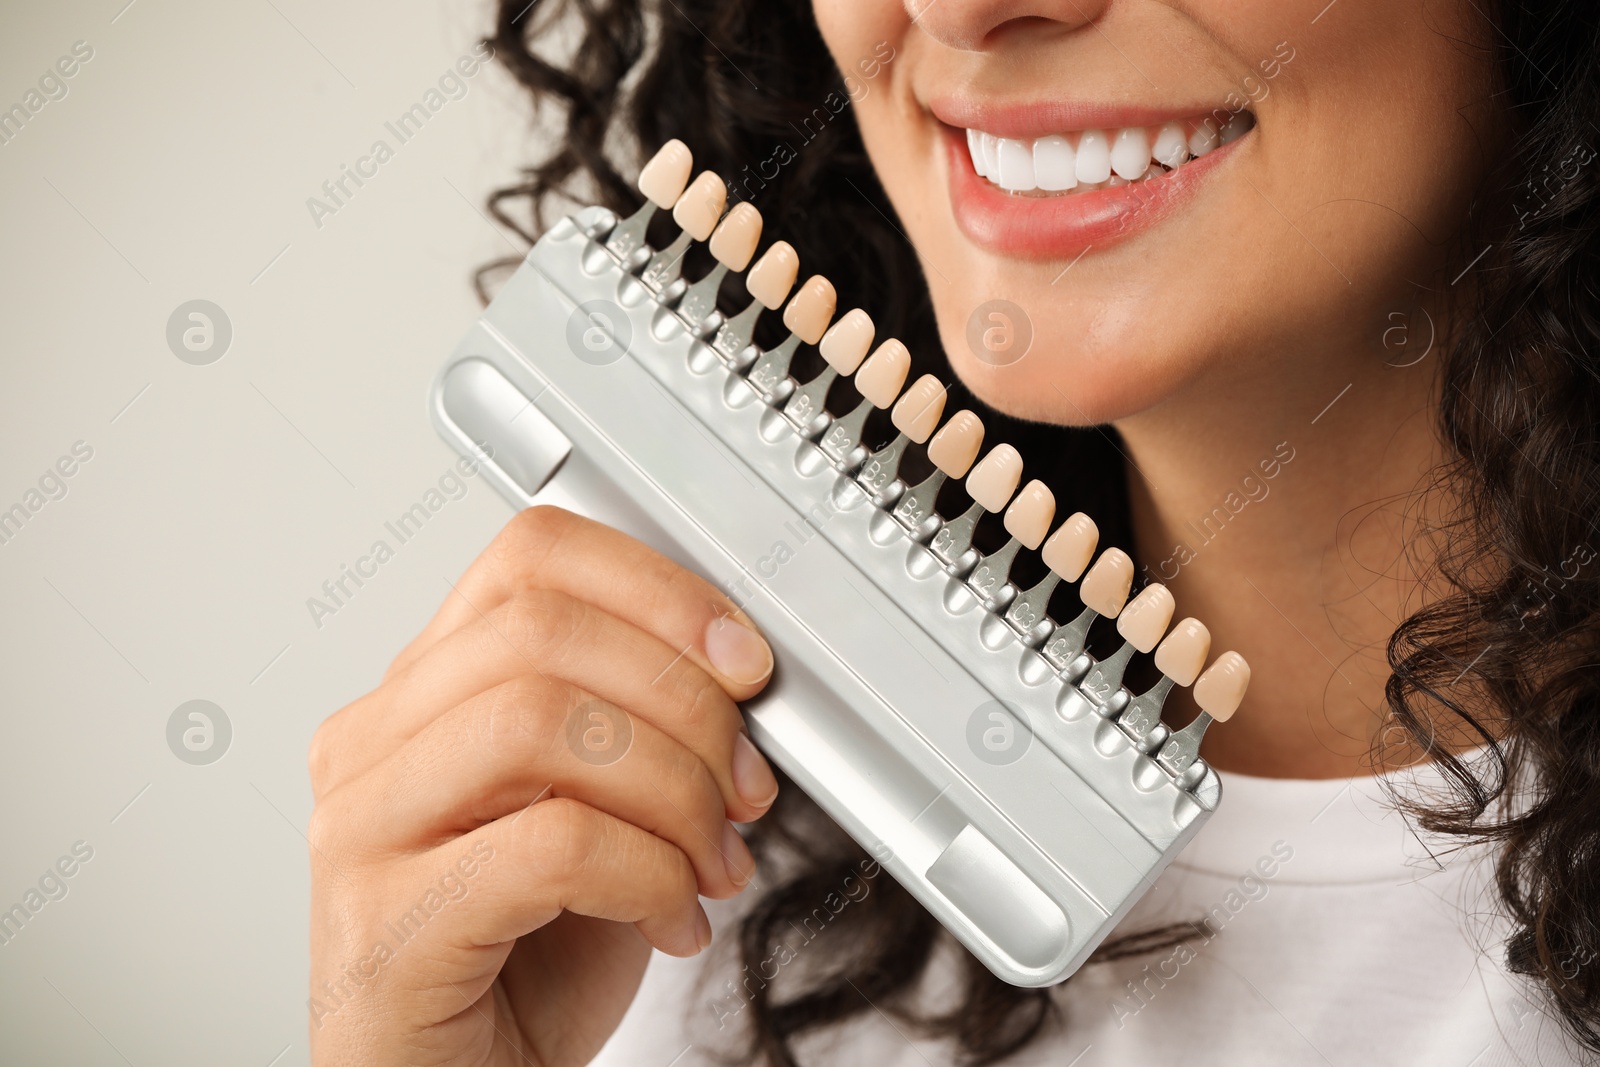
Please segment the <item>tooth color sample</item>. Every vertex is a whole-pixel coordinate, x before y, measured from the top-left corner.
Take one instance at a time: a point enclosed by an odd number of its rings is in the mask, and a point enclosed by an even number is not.
[[[1110,548],[1104,552],[1085,576],[1079,588],[1079,597],[1085,606],[1106,617],[1116,617],[1126,603],[1134,575],[1133,561],[1119,548]]]
[[[912,385],[894,406],[891,416],[892,424],[910,440],[920,444],[928,440],[942,416],[947,396],[945,387],[932,375],[925,375]]]
[[[673,219],[697,241],[704,241],[710,236],[723,212],[726,202],[726,186],[720,176],[710,171],[704,171],[694,180],[673,207]]]
[[[1118,616],[1117,628],[1119,633],[1140,652],[1147,653],[1156,648],[1172,619],[1175,603],[1171,593],[1161,584],[1151,584],[1139,593]]]
[[[758,210],[747,202],[740,202],[732,208],[717,226],[712,235],[708,247],[713,256],[732,271],[742,271],[749,263],[754,254],[762,229],[762,218]]]
[[[1002,443],[991,450],[967,475],[966,487],[969,495],[987,511],[998,512],[1005,508],[1015,493],[1020,480],[1023,464],[1020,454],[1011,445]]]
[[[969,410],[963,409],[955,414],[934,436],[927,446],[927,454],[930,461],[947,475],[957,478],[965,476],[976,458],[984,437],[984,428],[980,418]]]
[[[644,195],[663,209],[671,209],[683,192],[688,182],[692,167],[692,153],[681,140],[672,139],[662,146],[641,171],[637,186]]]
[[[895,401],[909,374],[911,359],[905,345],[897,339],[890,338],[882,342],[855,374],[854,383],[861,395],[879,409],[887,408]]]
[[[1156,161],[1170,168],[1174,168],[1189,160],[1190,154],[1182,124],[1175,122],[1168,122],[1160,127],[1151,148],[1151,154]]]
[[[782,323],[807,344],[816,344],[825,332],[836,308],[836,293],[831,281],[820,275],[813,275],[799,289],[784,310]]]
[[[1228,720],[1240,705],[1250,680],[1251,672],[1248,663],[1237,652],[1229,651],[1221,654],[1194,684],[1193,693],[1196,703],[1216,721],[1221,722]]]
[[[830,327],[819,342],[819,351],[828,364],[841,374],[846,375],[854,374],[861,364],[871,346],[875,333],[874,323],[862,309],[852,309]]]
[[[1186,618],[1179,623],[1157,648],[1154,661],[1157,668],[1179,685],[1188,686],[1194,682],[1206,660],[1210,646],[1210,634],[1204,624],[1193,618]]]
[[[797,278],[799,263],[797,252],[786,242],[781,240],[774,243],[756,263],[746,276],[746,288],[753,298],[769,310],[779,308],[787,298]]]
[[[993,181],[998,173],[998,138],[984,132],[980,137],[980,148],[983,154],[985,175]]]
[[[1099,130],[1086,130],[1080,137],[1076,150],[1075,169],[1077,180],[1082,183],[1094,184],[1106,181],[1111,175],[1111,163],[1109,146],[1105,133]]]
[[[1055,511],[1055,500],[1052,492],[1041,480],[1030,480],[1005,511],[1004,524],[1006,531],[1029,550],[1037,549],[1047,533]]]
[[[1078,511],[1068,518],[1044,544],[1041,556],[1047,567],[1062,579],[1069,582],[1076,581],[1083,572],[1093,555],[1098,543],[1098,527],[1089,516]]]
[[[1009,190],[1027,190],[1035,187],[1033,155],[1029,145],[1022,141],[1010,138],[1000,138],[997,145],[998,173],[993,179],[1000,187]]]
[[[1079,183],[1076,174],[1076,155],[1072,145],[1064,136],[1050,135],[1035,140],[1033,146],[1034,175],[1038,188],[1048,191],[1061,191],[1073,189]]]
[[[1119,176],[1129,181],[1135,180],[1145,173],[1151,163],[1151,148],[1148,136],[1142,127],[1123,128],[1118,134],[1110,151],[1110,161],[1113,171]]]

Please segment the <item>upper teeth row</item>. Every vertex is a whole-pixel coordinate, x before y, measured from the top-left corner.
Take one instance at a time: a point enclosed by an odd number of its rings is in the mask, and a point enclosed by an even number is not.
[[[972,128],[966,131],[968,147],[975,173],[1010,191],[1067,191],[1082,185],[1099,187],[1109,181],[1119,185],[1165,173],[1152,163],[1171,169],[1239,137],[1253,125],[1247,112],[1239,112],[1220,128],[1214,119],[1206,118],[1187,132],[1184,124],[1173,120],[1158,127],[1128,127],[1110,132],[1091,128],[1075,135],[1054,134],[1028,141],[998,137]]]

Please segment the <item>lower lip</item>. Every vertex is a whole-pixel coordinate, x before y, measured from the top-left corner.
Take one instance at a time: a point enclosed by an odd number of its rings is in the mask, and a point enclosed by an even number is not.
[[[1210,173],[1240,140],[1221,146],[1159,178],[1087,192],[1048,196],[1013,195],[977,175],[972,166],[964,129],[944,128],[952,207],[958,227],[973,243],[1002,255],[1021,258],[1050,259],[1078,256],[1090,249],[1107,247],[1147,230],[1185,205]]]

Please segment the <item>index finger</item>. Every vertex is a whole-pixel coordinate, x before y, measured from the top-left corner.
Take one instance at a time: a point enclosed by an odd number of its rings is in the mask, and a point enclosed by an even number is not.
[[[748,699],[763,688],[774,666],[771,650],[747,616],[719,589],[636,539],[607,526],[556,507],[539,505],[517,514],[457,582],[430,624],[398,655],[385,677],[397,673],[450,633],[484,616],[519,591],[550,588],[587,602],[657,637],[713,677],[734,701]]]

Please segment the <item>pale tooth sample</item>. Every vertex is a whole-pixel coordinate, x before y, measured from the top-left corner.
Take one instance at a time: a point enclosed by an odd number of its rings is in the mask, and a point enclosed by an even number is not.
[[[1069,517],[1043,544],[1040,556],[1050,571],[1033,587],[1017,597],[1006,613],[1005,622],[1024,637],[1033,636],[1039,627],[1047,621],[1046,609],[1051,595],[1061,580],[1074,581],[1082,574],[1094,552],[1098,539],[1098,530],[1092,519],[1081,511]]]
[[[754,299],[769,310],[778,308],[784,303],[795,283],[798,274],[799,260],[796,251],[786,242],[781,240],[774,243],[762,256],[746,276],[746,289]]]
[[[1080,183],[1098,183],[1106,181],[1111,173],[1110,150],[1105,133],[1099,130],[1087,130],[1082,133],[1076,146],[1075,163],[1075,176]]]
[[[979,145],[983,160],[984,174],[992,180],[998,173],[998,151],[997,147],[998,139],[992,135],[985,133],[980,133]]]
[[[1151,148],[1151,158],[1167,167],[1176,168],[1189,159],[1190,155],[1182,124],[1172,121],[1161,126]]]
[[[846,375],[853,374],[861,364],[871,346],[875,332],[874,324],[868,315],[859,308],[849,311],[830,327],[819,342],[819,351],[828,364],[839,373]]]
[[[998,172],[993,180],[1002,188],[1013,191],[1029,190],[1035,188],[1035,179],[1032,153],[1027,143],[1011,138],[999,138],[997,148]]]
[[[1194,685],[1193,696],[1197,705],[1215,721],[1226,722],[1240,705],[1251,678],[1251,671],[1247,662],[1236,652],[1228,651],[1221,654],[1199,677]]]
[[[1055,501],[1052,491],[1041,481],[1035,479],[1026,484],[1007,509],[1004,518],[1004,525],[1007,532],[1029,550],[1037,549],[1047,533],[1055,511]]]
[[[912,385],[894,406],[891,417],[894,427],[912,441],[920,444],[928,440],[942,416],[947,394],[945,388],[936,377],[930,374],[923,376]]]
[[[1033,144],[1033,161],[1035,182],[1038,188],[1048,191],[1061,191],[1073,189],[1078,183],[1075,168],[1075,152],[1070,141],[1059,135],[1050,135],[1035,140]]]
[[[968,128],[966,132],[967,145],[974,170],[979,176],[988,177],[981,145],[981,132]]]
[[[746,201],[735,205],[720,222],[711,236],[708,248],[715,259],[733,271],[742,271],[749,263],[754,254],[762,229],[762,218],[758,210]]]
[[[1156,764],[1173,776],[1179,788],[1192,789],[1205,778],[1205,766],[1199,759],[1199,749],[1205,733],[1211,722],[1222,722],[1230,719],[1241,703],[1250,679],[1250,668],[1241,656],[1230,650],[1224,653],[1195,681],[1193,695],[1202,712],[1190,723],[1171,735],[1156,753]]]
[[[1139,593],[1118,616],[1117,630],[1126,641],[1140,652],[1147,653],[1156,648],[1171,621],[1176,606],[1172,595],[1163,584],[1152,583]]]
[[[1218,146],[1219,142],[1219,129],[1214,119],[1207,118],[1200,123],[1190,134],[1187,141],[1187,146],[1190,154],[1194,157],[1203,156]]]
[[[1209,630],[1197,619],[1187,618],[1180,622],[1156,649],[1155,666],[1178,685],[1187,686],[1193,683],[1205,662],[1210,646]]]
[[[836,308],[836,293],[831,281],[820,275],[813,275],[800,288],[784,309],[782,321],[791,332],[808,344],[816,344],[826,330]]]
[[[1128,127],[1118,132],[1110,150],[1110,165],[1116,174],[1128,181],[1136,180],[1150,167],[1151,149],[1149,138],[1143,127]]]
[[[1042,551],[1042,560],[1052,572],[1067,582],[1077,581],[1092,557],[1098,542],[1098,529],[1093,520],[1081,511],[1068,518],[1045,542]]]
[[[1250,113],[1241,111],[1235,113],[1223,127],[1219,135],[1220,144],[1227,145],[1253,128],[1254,120]]]
[[[998,512],[1004,509],[1015,493],[1020,480],[1023,464],[1022,458],[1015,448],[1003,442],[994,448],[967,474],[966,484],[967,492],[986,512]]]
[[[1105,551],[1085,576],[1079,588],[1079,598],[1088,609],[1102,616],[1113,617],[1118,615],[1126,602],[1134,575],[1134,565],[1126,553],[1116,547]]]
[[[855,373],[853,381],[858,392],[876,408],[888,408],[895,400],[909,373],[911,358],[905,345],[897,339],[889,338],[880,344]]]
[[[692,153],[681,140],[673,139],[665,143],[642,169],[638,179],[638,187],[643,194],[661,208],[671,209],[684,191],[689,179],[692,168]]]
[[[705,171],[700,174],[677,201],[673,208],[673,218],[685,232],[698,241],[704,241],[710,236],[724,210],[727,191],[725,183],[715,172]]]
[[[927,447],[927,457],[944,474],[958,478],[964,477],[972,465],[982,444],[985,429],[980,418],[969,410],[963,409],[951,417],[930,440]]]

